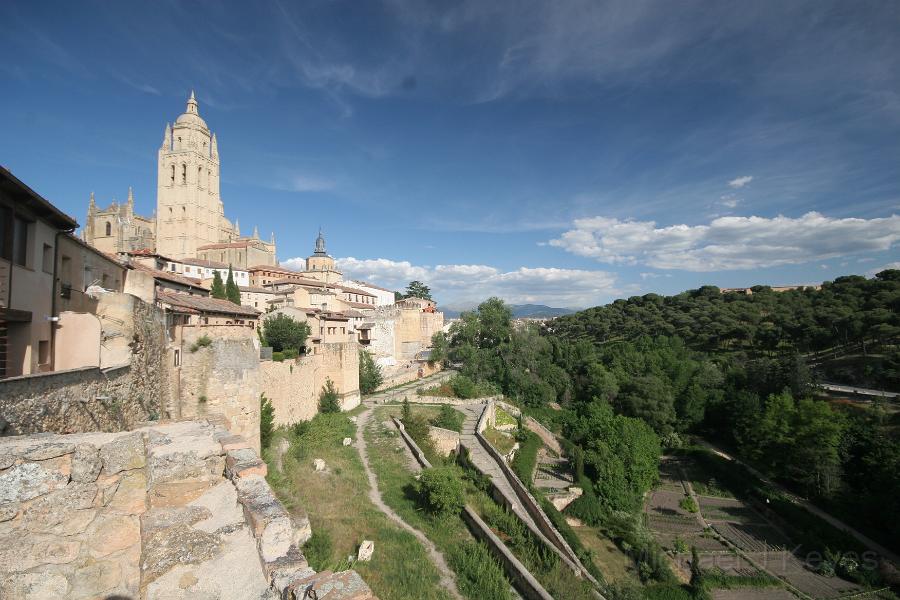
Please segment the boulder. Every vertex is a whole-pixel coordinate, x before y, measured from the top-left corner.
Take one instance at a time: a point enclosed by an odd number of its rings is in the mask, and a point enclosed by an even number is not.
[[[374,541],[370,540],[364,540],[361,544],[358,550],[357,557],[357,561],[367,562],[372,558],[374,551]]]
[[[343,446],[349,446],[352,444],[352,440],[350,437],[346,437],[344,438],[343,439]]]
[[[0,504],[28,500],[57,489],[65,487],[69,479],[68,475],[54,470],[48,470],[38,463],[22,463],[11,468],[0,475]]]
[[[317,472],[326,472],[326,464],[324,460],[316,458],[313,463],[314,469]]]
[[[96,481],[102,466],[102,461],[99,455],[97,448],[91,444],[79,444],[75,447],[73,456],[71,477],[74,482],[89,483]]]

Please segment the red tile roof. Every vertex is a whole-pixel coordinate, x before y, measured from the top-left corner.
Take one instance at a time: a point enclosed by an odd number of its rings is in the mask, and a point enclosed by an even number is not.
[[[132,263],[130,268],[150,273],[154,278],[176,283],[187,286],[205,290],[209,289],[204,286],[200,280],[186,277],[175,273],[160,270],[137,263]]]

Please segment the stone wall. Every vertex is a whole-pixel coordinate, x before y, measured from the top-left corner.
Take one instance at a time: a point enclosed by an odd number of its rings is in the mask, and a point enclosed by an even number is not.
[[[299,600],[310,585],[331,600],[367,600],[374,597],[356,572],[316,573],[307,564],[300,548],[311,535],[308,519],[297,509],[290,516],[265,482],[266,467],[246,440],[210,423],[199,421],[163,424],[130,432],[0,438],[0,598],[31,600],[61,598],[72,600],[119,597],[152,600],[280,598]]]
[[[443,367],[438,363],[433,363],[422,361],[409,361],[393,368],[382,368],[383,376],[383,382],[379,389],[386,389],[432,375],[441,371]],[[436,384],[444,379],[437,379],[429,382],[430,386]]]
[[[94,431],[119,431],[133,428],[142,422],[159,418],[163,415],[168,398],[167,372],[165,368],[165,343],[164,318],[160,310],[125,294],[103,294],[98,305],[98,314],[102,327],[102,338],[109,351],[100,348],[100,367],[108,366],[111,358],[127,357],[126,362],[107,368],[88,367],[37,374],[0,380],[0,434],[11,435],[45,432],[68,433]],[[114,351],[118,346],[128,351]]]
[[[351,410],[360,404],[358,351],[356,343],[331,343],[318,345],[315,354],[281,362],[265,361],[260,362],[262,391],[271,402],[275,413],[275,426],[284,426],[311,419],[318,411],[318,397],[329,378],[339,393],[342,410]]]
[[[263,391],[259,357],[259,340],[255,330],[241,326],[218,326],[189,325],[180,327],[181,351],[181,365],[172,369],[177,380],[177,406],[173,406],[173,418],[181,419],[202,418],[212,415],[221,416],[229,430],[250,440],[253,448],[259,452],[260,396]],[[194,345],[204,336],[212,342],[207,346]]]
[[[434,444],[437,453],[443,456],[448,456],[453,452],[458,450],[460,442],[460,435],[458,432],[438,427],[431,426],[429,429],[429,436]]]

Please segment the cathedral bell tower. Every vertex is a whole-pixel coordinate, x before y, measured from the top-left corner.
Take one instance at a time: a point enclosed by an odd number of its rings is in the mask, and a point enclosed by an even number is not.
[[[220,169],[216,139],[199,114],[197,101],[192,91],[185,112],[178,117],[173,125],[166,124],[163,143],[158,153],[158,182],[156,220],[156,249],[159,254],[176,259],[195,257],[199,246],[231,240],[233,233],[231,225],[225,218],[219,190]]]

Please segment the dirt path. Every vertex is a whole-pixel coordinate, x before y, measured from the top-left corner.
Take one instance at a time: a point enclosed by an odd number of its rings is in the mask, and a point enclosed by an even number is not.
[[[369,482],[369,497],[373,504],[392,521],[405,530],[411,533],[424,545],[441,576],[441,584],[455,600],[463,600],[456,587],[455,573],[448,567],[443,555],[424,534],[407,523],[392,509],[384,503],[377,485],[377,479],[369,464],[367,445],[363,434],[373,412],[372,406],[368,406],[366,411],[358,415],[355,444],[359,452],[365,472]]]

